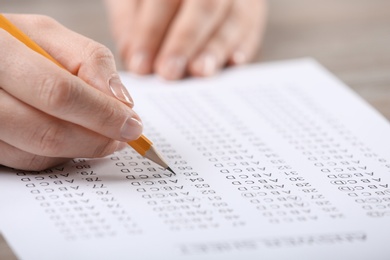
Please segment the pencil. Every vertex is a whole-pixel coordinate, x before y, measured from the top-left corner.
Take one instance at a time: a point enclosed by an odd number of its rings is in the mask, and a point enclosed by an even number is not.
[[[173,170],[169,166],[153,145],[151,141],[142,134],[138,139],[133,141],[127,142],[134,150],[144,157],[154,162],[162,167],[167,170],[175,174]],[[0,15],[0,27],[9,33],[14,37],[31,49],[47,58],[62,68],[65,69],[62,65],[51,56],[43,49],[20,30],[1,14]]]

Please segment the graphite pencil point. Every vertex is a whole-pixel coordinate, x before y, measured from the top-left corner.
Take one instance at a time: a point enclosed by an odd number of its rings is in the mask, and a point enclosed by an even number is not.
[[[177,174],[169,167],[168,167],[165,169],[171,172],[175,175]]]

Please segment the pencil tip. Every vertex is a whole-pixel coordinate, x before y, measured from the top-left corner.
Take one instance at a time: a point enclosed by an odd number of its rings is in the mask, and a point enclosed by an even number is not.
[[[175,175],[177,174],[169,167],[168,167],[165,169],[171,172]]]

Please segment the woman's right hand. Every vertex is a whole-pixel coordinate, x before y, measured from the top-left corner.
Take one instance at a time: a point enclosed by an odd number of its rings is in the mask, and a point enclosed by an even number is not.
[[[119,79],[112,54],[107,48],[67,29],[48,17],[32,15],[4,15],[65,67],[66,71],[27,47],[4,30],[0,29],[0,164],[10,167],[28,170],[41,170],[59,164],[76,157],[103,157],[115,151],[124,142],[137,139],[141,135],[142,125],[138,116],[133,110],[133,101]]]

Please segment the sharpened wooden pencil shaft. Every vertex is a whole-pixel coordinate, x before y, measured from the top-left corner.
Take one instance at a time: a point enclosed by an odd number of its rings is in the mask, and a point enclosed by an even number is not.
[[[149,150],[146,152],[145,157],[146,158],[150,160],[163,167],[164,169],[169,171],[175,174],[175,173],[168,165],[162,157],[158,152],[152,145]]]

